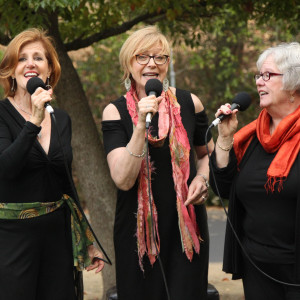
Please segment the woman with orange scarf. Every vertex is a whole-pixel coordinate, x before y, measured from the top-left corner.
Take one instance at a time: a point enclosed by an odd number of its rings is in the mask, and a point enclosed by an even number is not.
[[[228,273],[233,273],[233,279],[242,278],[246,300],[283,300],[300,299],[300,287],[279,283],[278,281],[295,284],[300,284],[300,195],[299,191],[300,173],[300,159],[299,155],[300,143],[300,45],[295,43],[277,45],[266,50],[260,55],[257,64],[259,73],[255,78],[258,93],[262,110],[257,119],[236,133],[237,126],[236,109],[232,113],[229,105],[222,105],[215,115],[226,114],[230,115],[218,127],[219,133],[213,158],[213,170],[216,175],[217,183],[223,197],[230,199],[229,206],[229,216],[246,252],[259,268],[277,281],[271,279],[260,272],[251,264],[239,246],[233,234],[232,230],[228,225],[226,233],[223,270]],[[217,190],[211,180],[213,190]]]
[[[194,94],[168,86],[167,74],[169,62],[170,48],[166,39],[156,27],[150,26],[134,32],[126,41],[120,52],[120,60],[124,73],[126,94],[110,104],[104,109],[102,126],[104,143],[111,175],[118,188],[118,193],[114,234],[118,300],[140,299],[147,300],[166,300],[167,296],[161,271],[157,258],[159,253],[163,265],[170,294],[172,300],[193,299],[206,299],[207,287],[208,253],[208,234],[206,210],[202,203],[207,199],[208,159],[204,141],[204,135],[207,128],[207,118],[201,101]],[[145,90],[146,81],[155,78],[163,83],[163,92],[156,97],[153,95],[147,96]],[[146,116],[149,112],[153,114],[149,136],[149,183],[148,181],[147,162],[145,152]],[[213,150],[213,143],[210,136],[209,149]],[[196,153],[196,164],[194,159],[193,145]],[[149,206],[149,193],[153,204]],[[155,231],[152,235],[152,225]]]

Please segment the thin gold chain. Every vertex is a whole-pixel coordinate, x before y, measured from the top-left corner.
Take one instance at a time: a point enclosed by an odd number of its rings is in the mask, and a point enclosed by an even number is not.
[[[17,105],[16,101],[14,99],[14,97],[12,98],[14,103],[17,108],[30,116],[32,116],[32,114],[26,111]],[[37,136],[39,139],[43,136],[42,135],[40,131],[37,135]]]
[[[12,98],[14,103],[17,108],[30,116],[32,116],[32,114],[26,111],[17,105],[16,101],[15,101],[14,97]]]

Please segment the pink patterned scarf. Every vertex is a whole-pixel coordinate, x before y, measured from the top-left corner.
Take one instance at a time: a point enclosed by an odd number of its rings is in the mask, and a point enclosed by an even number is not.
[[[190,204],[187,208],[184,204],[187,198],[188,190],[187,182],[190,172],[189,158],[190,146],[187,134],[182,122],[180,112],[180,106],[175,95],[169,89],[166,93],[162,92],[163,99],[160,103],[158,108],[159,116],[158,124],[159,130],[159,138],[153,137],[149,134],[149,142],[154,146],[159,147],[163,144],[168,134],[169,136],[169,146],[170,148],[174,185],[177,197],[176,201],[178,214],[180,232],[183,250],[190,261],[192,260],[194,248],[197,254],[200,250],[200,233],[196,221],[194,206]],[[146,164],[146,158],[144,158],[141,167],[139,175],[138,196],[137,227],[137,238],[139,261],[140,266],[143,271],[142,257],[147,254],[152,266],[155,261],[158,254],[156,250],[155,243],[159,252],[160,246],[160,240],[158,230],[158,221],[156,207],[154,201],[152,201],[152,210],[155,232],[155,238],[152,234],[151,227],[151,214],[148,196],[148,182]],[[138,119],[137,105],[138,99],[135,89],[132,87],[126,95],[127,108],[132,119],[134,126],[136,126]],[[151,165],[149,156],[150,182],[151,183]],[[153,199],[152,194],[151,185],[150,186],[151,199]]]

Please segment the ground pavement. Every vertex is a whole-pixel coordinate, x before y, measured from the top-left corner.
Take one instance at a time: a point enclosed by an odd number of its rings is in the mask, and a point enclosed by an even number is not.
[[[210,253],[209,276],[209,282],[214,285],[219,292],[220,296],[220,300],[244,300],[241,280],[231,280],[231,275],[227,274],[222,271],[222,262],[224,237],[226,218],[224,211],[220,208],[213,207],[207,209],[208,213],[208,220],[210,235]],[[102,286],[102,275],[84,271],[84,275],[85,295],[84,300],[102,300],[103,293]],[[186,300],[190,299],[182,299]]]

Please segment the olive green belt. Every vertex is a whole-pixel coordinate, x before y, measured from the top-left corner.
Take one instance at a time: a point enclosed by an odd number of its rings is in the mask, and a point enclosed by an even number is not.
[[[74,261],[74,265],[80,272],[91,263],[88,253],[87,247],[94,243],[94,238],[91,232],[87,223],[83,217],[75,202],[72,198],[67,195],[63,195],[62,199],[58,201],[54,202],[45,202],[23,203],[0,203],[0,219],[25,219],[32,218],[44,215],[52,212],[58,209],[66,202],[71,212],[71,221],[72,243]]]

